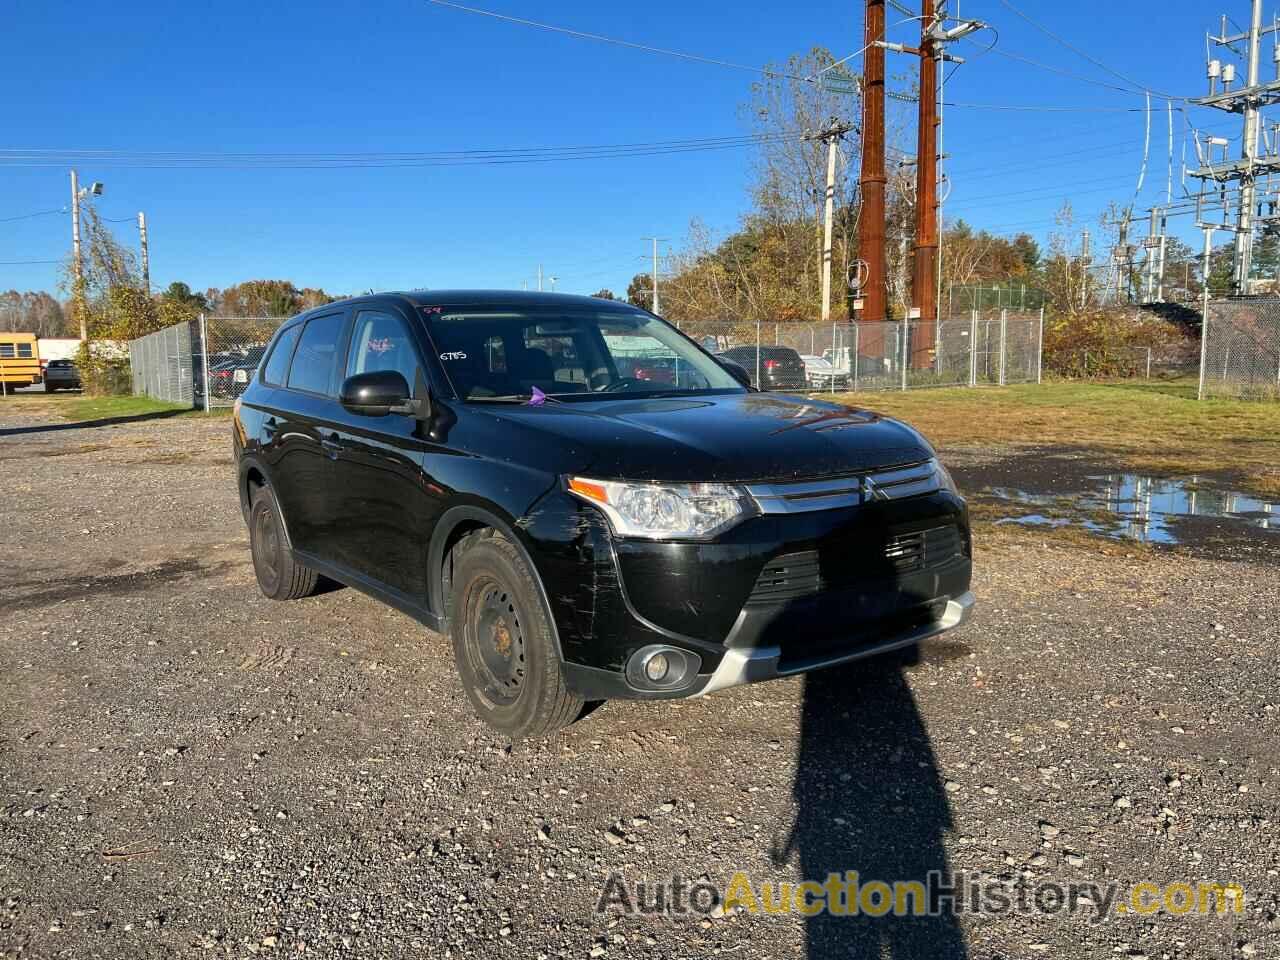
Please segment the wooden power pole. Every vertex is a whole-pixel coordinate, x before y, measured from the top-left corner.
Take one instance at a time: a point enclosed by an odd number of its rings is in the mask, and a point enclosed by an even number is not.
[[[922,0],[918,126],[915,243],[912,290],[913,299],[919,318],[913,335],[912,366],[916,368],[932,368],[934,361],[938,313],[937,293],[939,236],[938,209],[938,135],[937,72],[939,48],[931,34],[937,14],[936,0]]]
[[[146,294],[150,297],[149,247],[145,212],[140,211],[137,216],[138,227],[140,236],[141,267],[143,287]]]
[[[862,105],[862,146],[860,179],[859,258],[865,266],[865,279],[859,292],[863,307],[856,319],[871,321],[886,320],[885,217],[886,174],[885,169],[885,55],[885,0],[865,0],[865,52]],[[864,342],[869,349],[873,345],[869,340]]]

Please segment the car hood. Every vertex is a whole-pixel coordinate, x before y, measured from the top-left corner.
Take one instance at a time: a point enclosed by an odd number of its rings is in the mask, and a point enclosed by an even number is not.
[[[575,401],[534,406],[486,407],[486,412],[524,428],[529,443],[546,445],[558,439],[560,472],[575,472],[603,479],[627,479],[684,482],[795,480],[860,472],[924,460],[934,455],[931,447],[913,428],[877,413],[824,401],[772,393]]]

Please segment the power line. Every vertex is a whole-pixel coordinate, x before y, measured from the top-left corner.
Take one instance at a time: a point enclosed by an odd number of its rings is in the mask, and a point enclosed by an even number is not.
[[[1113,76],[1136,88],[1140,92],[1145,93],[1168,100],[1181,100],[1186,99],[1160,93],[1119,72],[1100,60],[1074,45],[1016,7],[1008,0],[999,0],[1001,5],[1064,47]]]
[[[653,156],[729,149],[802,140],[803,134],[786,132],[703,139],[610,145],[454,151],[402,154],[267,154],[251,153],[229,154],[90,150],[0,149],[0,166],[33,167],[56,166],[77,162],[116,167],[155,168],[187,168],[336,169],[362,167],[376,168],[496,165]]]
[[[64,261],[53,259],[55,260],[28,260],[0,261],[0,266],[32,265],[57,264]]]
[[[1080,74],[1063,68],[1047,64],[1008,50],[998,48],[990,51],[994,54],[1069,78],[1130,96],[1140,96],[1143,91],[1139,91]],[[1163,94],[1153,93],[1153,95],[1162,98],[1183,101],[1187,98],[1174,97]]]
[[[780,77],[805,82],[812,82],[810,78],[726,60],[672,50],[573,29],[468,6],[448,0],[427,0],[428,3],[494,19],[578,38],[615,45],[650,53],[677,58],[683,60],[747,71],[773,77]]]
[[[14,223],[15,220],[30,220],[39,216],[51,216],[55,214],[64,214],[68,211],[64,209],[62,210],[43,210],[39,211],[34,214],[24,214],[17,216],[6,216],[2,219],[0,219],[0,223]]]

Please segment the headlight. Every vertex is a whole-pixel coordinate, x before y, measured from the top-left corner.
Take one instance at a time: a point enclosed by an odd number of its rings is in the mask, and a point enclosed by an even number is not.
[[[710,483],[696,484],[661,484],[595,480],[571,476],[567,481],[569,492],[602,508],[618,536],[657,539],[707,539],[733,526],[753,513],[755,508],[745,491],[730,485]]]
[[[934,459],[933,464],[940,483],[941,489],[948,491],[958,497],[962,496],[952,476],[945,466],[939,460]]]

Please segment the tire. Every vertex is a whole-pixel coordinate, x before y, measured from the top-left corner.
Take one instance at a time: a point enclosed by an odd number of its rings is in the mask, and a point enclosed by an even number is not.
[[[51,383],[46,380],[45,385],[45,393],[53,393],[57,388],[52,385]]]
[[[541,599],[534,574],[516,546],[503,536],[475,536],[458,547],[463,551],[454,564],[450,627],[456,664],[462,684],[479,718],[516,740],[547,735],[573,722],[581,712],[585,701],[567,688],[556,648],[552,626]]]
[[[274,499],[267,487],[259,486],[253,491],[249,522],[250,548],[258,586],[265,597],[275,600],[293,600],[308,596],[314,592],[318,579],[318,574],[296,562],[287,544]]]

